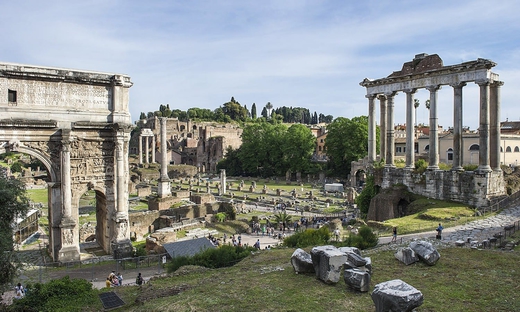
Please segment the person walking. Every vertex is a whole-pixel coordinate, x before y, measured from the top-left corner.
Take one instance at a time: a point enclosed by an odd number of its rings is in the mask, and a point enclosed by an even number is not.
[[[143,284],[143,280],[144,281],[142,276],[140,272],[139,272],[137,277],[136,278],[136,284],[140,286]]]
[[[393,227],[392,239],[391,242],[395,242],[396,244],[397,240],[397,227]]]

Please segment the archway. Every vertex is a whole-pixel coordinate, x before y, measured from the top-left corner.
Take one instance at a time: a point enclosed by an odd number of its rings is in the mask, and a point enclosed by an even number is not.
[[[130,133],[132,125],[128,107],[128,92],[132,84],[128,76],[123,75],[24,65],[0,63],[0,116],[6,119],[0,119],[0,154],[11,151],[26,153],[39,159],[49,171],[48,194],[49,216],[49,251],[55,261],[80,260],[79,239],[79,194],[89,189],[96,190],[96,208],[103,206],[97,214],[97,218],[102,221],[105,231],[101,241],[106,253],[123,256],[132,254],[128,222],[128,153]],[[8,91],[16,92],[16,98],[8,97]]]

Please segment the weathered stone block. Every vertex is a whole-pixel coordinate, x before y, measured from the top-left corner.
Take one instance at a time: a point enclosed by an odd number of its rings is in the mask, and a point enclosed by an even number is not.
[[[402,248],[396,251],[394,255],[396,259],[397,259],[406,265],[409,265],[418,261],[419,261],[419,259],[415,253],[410,247],[405,247],[407,248]]]
[[[291,263],[296,273],[313,273],[315,272],[313,264],[311,255],[303,250],[299,248],[294,251],[294,252],[291,257]]]
[[[420,259],[429,265],[433,265],[440,259],[440,255],[436,249],[434,248],[432,244],[426,241],[414,241],[410,243],[409,247],[416,253],[419,258]]]
[[[354,253],[360,256],[361,256],[361,254],[360,250],[356,247],[340,247],[339,250],[346,253]]]
[[[423,304],[423,294],[412,286],[398,279],[377,284],[374,288],[374,290],[371,295],[373,301],[377,312],[402,311],[411,311]]]
[[[347,258],[346,254],[340,251],[336,247],[329,245],[325,246],[321,246],[315,247],[311,250],[311,256],[315,271],[316,277],[329,284],[338,282],[340,278],[341,271],[342,265],[346,262]]]
[[[348,269],[344,271],[344,280],[347,286],[348,286],[361,292],[367,292],[369,291],[370,281],[370,274],[367,272],[361,270],[355,269]]]

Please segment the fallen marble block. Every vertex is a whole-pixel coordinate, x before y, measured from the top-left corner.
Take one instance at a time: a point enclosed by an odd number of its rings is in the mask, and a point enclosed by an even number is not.
[[[294,251],[294,252],[291,257],[291,263],[296,273],[315,273],[314,268],[312,260],[311,255],[303,250],[299,248]]]
[[[336,283],[339,281],[342,267],[347,259],[347,255],[336,248],[336,247],[329,245],[325,246],[321,246],[315,247],[311,250],[311,256],[314,268],[316,275],[316,277],[328,284]]]
[[[375,286],[371,296],[376,308],[376,312],[403,311],[409,312],[423,304],[423,294],[418,290],[412,286],[398,279],[380,283]]]
[[[440,259],[440,255],[436,249],[434,248],[432,244],[426,241],[412,241],[409,246],[416,254],[419,258],[419,259],[423,261],[429,265],[433,265]]]
[[[347,286],[352,288],[361,292],[368,292],[370,284],[370,274],[364,271],[356,269],[348,269],[344,271],[344,280]]]
[[[396,259],[400,261],[406,265],[409,265],[418,261],[419,261],[419,259],[413,250],[409,247],[398,249],[394,255]]]

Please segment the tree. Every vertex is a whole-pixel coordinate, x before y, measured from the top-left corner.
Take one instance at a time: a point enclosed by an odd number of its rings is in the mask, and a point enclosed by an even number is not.
[[[257,112],[256,105],[257,104],[253,103],[251,109],[251,117],[253,120],[257,118]]]
[[[364,157],[368,154],[368,116],[361,116],[350,119],[342,117],[336,118],[327,128],[328,132],[325,146],[329,160],[329,168],[333,171],[335,175],[346,177],[350,172],[352,161],[356,161]],[[376,150],[379,149],[379,131],[376,129]]]
[[[139,119],[141,120],[146,119],[146,114],[143,112],[140,113],[140,118]]]
[[[287,131],[284,137],[284,143],[281,147],[283,154],[283,161],[285,164],[286,170],[290,170],[293,172],[306,172],[309,168],[310,162],[315,146],[316,139],[312,134],[309,128],[301,124],[293,124]]]
[[[25,186],[20,180],[14,179],[10,179],[0,174],[0,284],[5,285],[12,282],[15,276],[20,263],[16,259],[14,251],[13,230],[13,225],[18,217],[23,218],[27,215],[29,204],[29,200],[26,195]]]
[[[268,119],[268,113],[266,107],[264,107],[261,112],[261,116],[265,118],[266,119]]]

